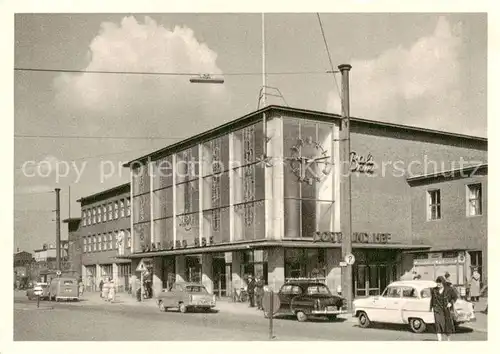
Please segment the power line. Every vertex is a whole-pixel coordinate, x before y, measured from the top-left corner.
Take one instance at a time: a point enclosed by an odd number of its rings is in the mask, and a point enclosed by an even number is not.
[[[33,72],[65,73],[84,74],[103,74],[126,75],[142,75],[171,76],[199,76],[203,75],[216,76],[261,76],[262,72],[252,72],[206,73],[171,72],[152,72],[130,71],[115,71],[93,70],[62,69],[33,68],[14,68],[14,71]],[[322,71],[293,71],[291,72],[266,72],[266,75],[312,75],[327,74],[330,72]]]
[[[36,138],[61,139],[98,139],[129,140],[178,140],[184,138],[170,137],[163,137],[129,136],[96,136],[74,135],[39,135],[19,134],[15,134],[13,138],[29,138],[27,139]]]
[[[339,94],[339,98],[341,99],[341,95],[340,90],[335,74],[337,71],[334,70],[334,66],[332,60],[328,45],[324,31],[322,22],[319,13],[317,13],[317,16],[321,31],[325,46],[329,61],[332,75],[333,75],[338,94]]]

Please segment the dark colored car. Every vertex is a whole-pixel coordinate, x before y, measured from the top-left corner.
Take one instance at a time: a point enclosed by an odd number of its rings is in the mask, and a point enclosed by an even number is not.
[[[291,315],[296,316],[299,322],[303,322],[312,317],[326,317],[331,320],[335,320],[338,314],[347,313],[345,299],[339,296],[333,295],[325,284],[315,281],[292,281],[285,284],[281,287],[278,294],[280,301],[280,307],[275,316],[286,315]]]

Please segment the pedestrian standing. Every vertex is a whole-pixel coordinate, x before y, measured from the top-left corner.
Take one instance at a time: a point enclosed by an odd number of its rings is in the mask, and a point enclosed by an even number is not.
[[[263,304],[264,288],[265,284],[264,281],[260,275],[256,279],[255,288],[255,292],[257,307],[258,310],[263,310]]]
[[[116,290],[115,286],[114,281],[112,278],[108,285],[109,288],[108,299],[109,302],[114,302],[115,300]]]
[[[249,275],[248,279],[247,290],[248,295],[249,299],[249,306],[251,307],[255,307],[255,287],[256,285],[255,280],[254,280],[252,275]]]
[[[101,297],[105,300],[103,301],[108,301],[109,289],[109,281],[107,277],[103,283],[102,290],[102,295]]]
[[[474,302],[479,301],[480,291],[480,281],[481,277],[479,273],[477,268],[474,268],[473,271],[470,284],[470,293],[471,301]]]
[[[84,284],[82,279],[80,277],[79,284],[79,297],[82,297],[84,292]]]
[[[99,284],[99,290],[101,298],[102,298],[102,297],[104,282],[102,278]]]
[[[451,287],[447,285],[444,277],[440,276],[436,279],[437,286],[431,290],[430,310],[434,313],[435,323],[435,327],[438,341],[442,341],[443,334],[449,342],[450,341],[450,337],[455,330],[453,318],[454,312],[454,304],[457,299],[457,295]]]

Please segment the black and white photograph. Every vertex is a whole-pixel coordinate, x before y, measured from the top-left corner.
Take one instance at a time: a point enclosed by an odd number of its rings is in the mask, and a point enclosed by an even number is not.
[[[13,266],[12,291],[5,291],[5,302],[13,303],[13,342],[49,342],[216,341],[488,341],[488,274],[488,206],[488,57],[488,12],[374,12],[310,11],[199,12],[133,11],[117,6],[116,12],[12,12],[12,59],[6,72],[13,76],[13,118],[13,132],[6,128],[6,138],[13,140],[13,185],[4,181],[13,196],[12,230]]]

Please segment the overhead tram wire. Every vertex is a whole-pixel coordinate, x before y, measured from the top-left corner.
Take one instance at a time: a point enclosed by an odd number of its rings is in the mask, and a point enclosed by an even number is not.
[[[129,140],[178,140],[184,138],[170,137],[158,137],[136,136],[97,136],[75,135],[39,135],[19,134],[15,134],[13,138],[37,138],[60,139],[98,139]]]
[[[320,14],[316,13],[320,27],[325,47],[328,57],[331,70],[330,72],[333,75],[338,94],[340,99],[341,99],[341,94],[339,86],[336,78],[335,73],[338,73],[339,71],[334,69],[334,67],[329,48],[321,19]]]
[[[246,72],[212,73],[199,73],[177,72],[152,72],[130,71],[115,71],[93,70],[60,69],[34,68],[14,68],[14,71],[25,72],[36,72],[59,73],[89,74],[102,74],[125,75],[145,75],[168,76],[199,76],[203,75],[216,76],[261,76],[262,72]],[[266,75],[314,75],[327,74],[330,72],[320,71],[293,71],[291,72],[266,72]]]

